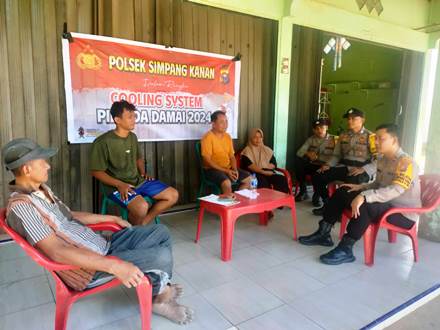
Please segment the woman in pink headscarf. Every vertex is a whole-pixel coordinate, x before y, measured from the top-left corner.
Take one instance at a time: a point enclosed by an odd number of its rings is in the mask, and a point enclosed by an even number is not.
[[[247,146],[243,150],[241,153],[240,167],[243,169],[256,174],[258,182],[258,188],[270,188],[272,187],[276,190],[289,193],[288,183],[285,176],[275,170],[277,166],[275,158],[272,149],[264,145],[263,139],[264,135],[262,130],[258,128],[254,128],[250,132]]]

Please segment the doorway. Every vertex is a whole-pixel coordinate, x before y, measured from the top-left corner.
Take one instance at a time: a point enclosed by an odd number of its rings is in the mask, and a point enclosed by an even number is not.
[[[350,45],[347,49],[342,51],[341,66],[334,70],[335,53],[333,49],[327,54],[323,51],[330,39],[339,37],[327,32],[295,25],[293,31],[291,87],[290,93],[288,135],[287,168],[294,171],[295,153],[311,133],[311,122],[318,117],[318,112],[324,108],[331,121],[330,133],[338,134],[347,127],[342,116],[349,107],[359,108],[366,113],[366,128],[372,131],[381,123],[397,123],[401,130],[401,142],[403,149],[411,155],[415,154],[416,135],[424,64],[424,53],[395,48],[352,38],[346,38]],[[323,98],[324,92],[328,102],[324,105],[319,103]]]

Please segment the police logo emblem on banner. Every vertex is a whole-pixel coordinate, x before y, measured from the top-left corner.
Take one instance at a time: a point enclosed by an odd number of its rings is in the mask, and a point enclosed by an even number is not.
[[[89,52],[82,52],[77,55],[76,60],[77,65],[82,69],[84,69],[99,70],[102,66],[102,62],[100,58],[95,54],[91,51]]]

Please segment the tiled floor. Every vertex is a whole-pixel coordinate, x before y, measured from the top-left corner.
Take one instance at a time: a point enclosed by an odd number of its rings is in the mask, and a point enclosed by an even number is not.
[[[246,216],[237,221],[232,260],[227,263],[220,261],[219,223],[216,217],[208,214],[205,218],[200,244],[194,244],[196,211],[192,211],[162,217],[162,222],[168,225],[174,238],[175,271],[174,280],[185,285],[185,295],[181,302],[196,310],[195,321],[187,327],[179,326],[153,315],[153,329],[273,329],[358,329],[400,304],[438,282],[440,275],[440,244],[420,239],[420,263],[414,264],[409,239],[399,236],[396,244],[389,244],[386,240],[386,233],[381,233],[378,240],[375,266],[370,268],[363,264],[362,241],[355,246],[356,262],[339,266],[329,266],[319,263],[318,256],[329,249],[321,247],[305,247],[292,240],[292,227],[288,209],[275,211],[275,217],[267,228],[257,225],[257,216]],[[0,245],[0,329],[53,329],[54,315],[53,281],[49,276],[25,256],[15,244]],[[85,330],[90,329],[121,330],[141,328],[135,290],[119,287],[104,293],[81,300],[72,307],[67,329]],[[306,234],[315,229],[319,219],[311,214],[311,206],[309,202],[297,204],[297,211],[300,234]],[[333,232],[335,240],[338,230],[337,225]]]
[[[435,330],[440,329],[440,316],[438,312],[440,309],[440,296],[431,301],[418,308],[418,309],[391,325],[387,330],[410,330],[414,329],[421,330]]]

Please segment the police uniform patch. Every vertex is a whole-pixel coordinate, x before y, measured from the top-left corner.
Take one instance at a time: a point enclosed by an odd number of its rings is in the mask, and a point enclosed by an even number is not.
[[[398,162],[394,176],[393,183],[399,185],[405,189],[406,190],[410,188],[413,178],[413,168],[412,159],[408,157],[402,157]]]
[[[404,172],[407,171],[408,167],[412,164],[412,160],[410,158],[406,157],[405,157],[401,159],[400,158],[398,165],[398,171]]]
[[[369,146],[371,154],[376,155],[377,152],[376,147],[376,136],[375,134],[371,134],[369,137]]]

